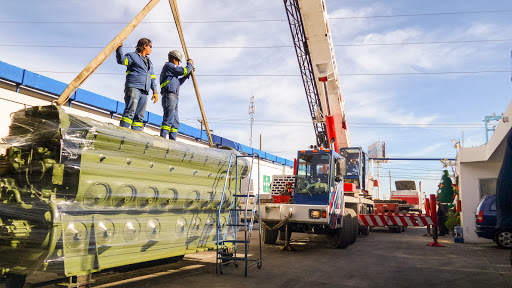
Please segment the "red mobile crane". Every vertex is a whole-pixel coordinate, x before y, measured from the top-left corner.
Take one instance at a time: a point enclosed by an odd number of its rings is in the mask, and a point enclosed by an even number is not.
[[[344,248],[356,241],[358,232],[365,234],[369,231],[368,226],[358,226],[358,213],[372,213],[374,203],[368,193],[372,188],[366,185],[368,179],[366,175],[367,158],[361,148],[355,147],[350,148],[350,143],[333,44],[324,0],[284,0],[287,15],[314,128],[317,142],[315,147],[310,150],[302,150],[298,152],[294,173],[292,199],[287,203],[267,203],[261,210],[261,219],[264,223],[264,243],[269,244],[275,243],[280,230],[286,241],[285,247],[290,248],[289,241],[292,232],[319,234],[326,234],[328,238],[328,245],[334,248]]]
[[[339,147],[350,147],[350,140],[341,88],[331,32],[324,0],[284,0],[284,2],[296,53],[316,136],[317,146],[332,149],[339,153]]]

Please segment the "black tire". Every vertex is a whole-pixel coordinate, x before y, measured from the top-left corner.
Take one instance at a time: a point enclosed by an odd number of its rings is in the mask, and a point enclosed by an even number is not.
[[[347,208],[349,215],[350,213],[351,229],[351,233],[352,231],[351,238],[351,243],[349,244],[353,244],[357,239],[358,231],[358,223],[357,216],[356,212],[352,209]]]
[[[503,230],[499,230],[501,231],[497,231],[494,237],[494,240],[498,247],[504,249],[512,249],[512,233],[511,231]]]
[[[7,274],[6,277],[5,287],[8,288],[21,288],[25,286],[27,275],[9,274]]]
[[[401,227],[393,226],[394,227],[389,227],[389,231],[392,233],[401,233]]]
[[[264,244],[275,244],[277,240],[279,230],[271,230],[266,227],[264,227],[263,232]]]
[[[359,230],[361,235],[366,236],[368,236],[370,233],[370,227],[368,226],[361,226]]]
[[[332,248],[340,249],[344,249],[350,245],[352,231],[350,230],[351,224],[351,218],[349,212],[345,208],[342,219],[343,224],[341,228],[336,229],[332,229],[326,234],[327,241],[327,245]]]

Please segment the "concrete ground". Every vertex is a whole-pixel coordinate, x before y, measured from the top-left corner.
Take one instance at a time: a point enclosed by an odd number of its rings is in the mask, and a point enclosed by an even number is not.
[[[455,244],[451,236],[440,237],[440,243],[447,247],[431,247],[425,246],[433,240],[423,236],[426,228],[409,228],[406,232],[398,234],[382,229],[376,229],[368,237],[360,235],[354,244],[345,249],[331,249],[326,247],[323,236],[318,235],[292,234],[292,244],[297,251],[280,251],[282,242],[278,241],[276,245],[263,245],[263,265],[260,270],[255,266],[249,267],[248,276],[244,277],[243,262],[236,268],[233,264],[223,267],[223,275],[217,275],[215,267],[215,252],[206,252],[188,255],[180,262],[139,269],[121,273],[113,272],[95,275],[95,287],[187,287],[342,287],[448,287],[452,288],[483,287],[512,287],[512,269],[509,261],[510,251],[497,248],[493,243],[485,244]],[[254,238],[250,249],[253,259],[258,247]],[[31,276],[28,281],[37,281],[37,277]]]

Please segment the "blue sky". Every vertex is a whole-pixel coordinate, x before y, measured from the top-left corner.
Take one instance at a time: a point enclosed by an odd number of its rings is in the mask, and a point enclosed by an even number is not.
[[[510,73],[435,73],[448,72],[510,71],[512,42],[512,4],[508,1],[404,1],[326,0],[329,13],[352,145],[366,147],[376,141],[385,141],[387,157],[456,157],[451,139],[460,139],[464,133],[464,146],[479,146],[485,142],[485,133],[480,124],[485,115],[502,114],[512,99]],[[249,99],[254,93],[256,109],[253,146],[258,147],[259,133],[262,137],[262,150],[293,160],[296,151],[316,142],[309,113],[282,1],[220,1],[190,0],[178,2],[189,53],[196,63],[196,74],[210,128],[217,134],[248,145],[250,131],[248,109]],[[22,0],[18,1],[3,1],[0,13],[0,60],[68,83],[113,39],[147,2],[135,0],[89,1]],[[140,37],[147,37],[153,40],[153,52],[150,56],[158,74],[169,50],[181,48],[167,0],[162,0],[125,42],[125,51],[130,51]],[[426,193],[434,193],[441,176],[441,162],[406,161],[385,163],[380,173],[387,176],[391,170],[392,180],[405,179],[421,180]],[[124,68],[116,63],[113,55],[84,83],[83,88],[117,100],[123,100]],[[200,115],[191,81],[181,88],[180,117],[183,122],[198,128]],[[161,102],[147,106],[150,112],[161,113]],[[382,191],[386,196],[389,190],[388,177],[381,179]],[[221,75],[275,75],[271,76],[225,76]],[[369,44],[420,43],[393,45],[371,45]],[[255,46],[275,48],[246,48]]]

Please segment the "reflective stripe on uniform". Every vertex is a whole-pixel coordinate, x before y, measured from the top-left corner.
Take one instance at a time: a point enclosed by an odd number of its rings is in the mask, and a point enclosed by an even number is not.
[[[143,127],[143,122],[133,122],[132,126],[135,127]]]
[[[163,130],[165,130],[170,131],[171,129],[171,127],[166,125],[162,125],[161,128]]]
[[[151,76],[151,79],[156,79],[156,77],[153,73]]]
[[[187,74],[187,69],[188,68],[184,67],[184,72],[183,76],[186,76]]]
[[[130,71],[126,71],[126,75],[130,74]]]
[[[130,124],[131,125],[133,121],[130,119],[126,117],[122,117],[121,120],[122,121],[123,121]]]
[[[128,58],[126,57],[123,64],[126,66],[128,66]]]
[[[170,81],[171,80],[167,81],[161,84],[160,87],[162,88],[167,85]]]
[[[178,128],[170,128],[170,132],[172,133],[173,132],[178,132]]]

